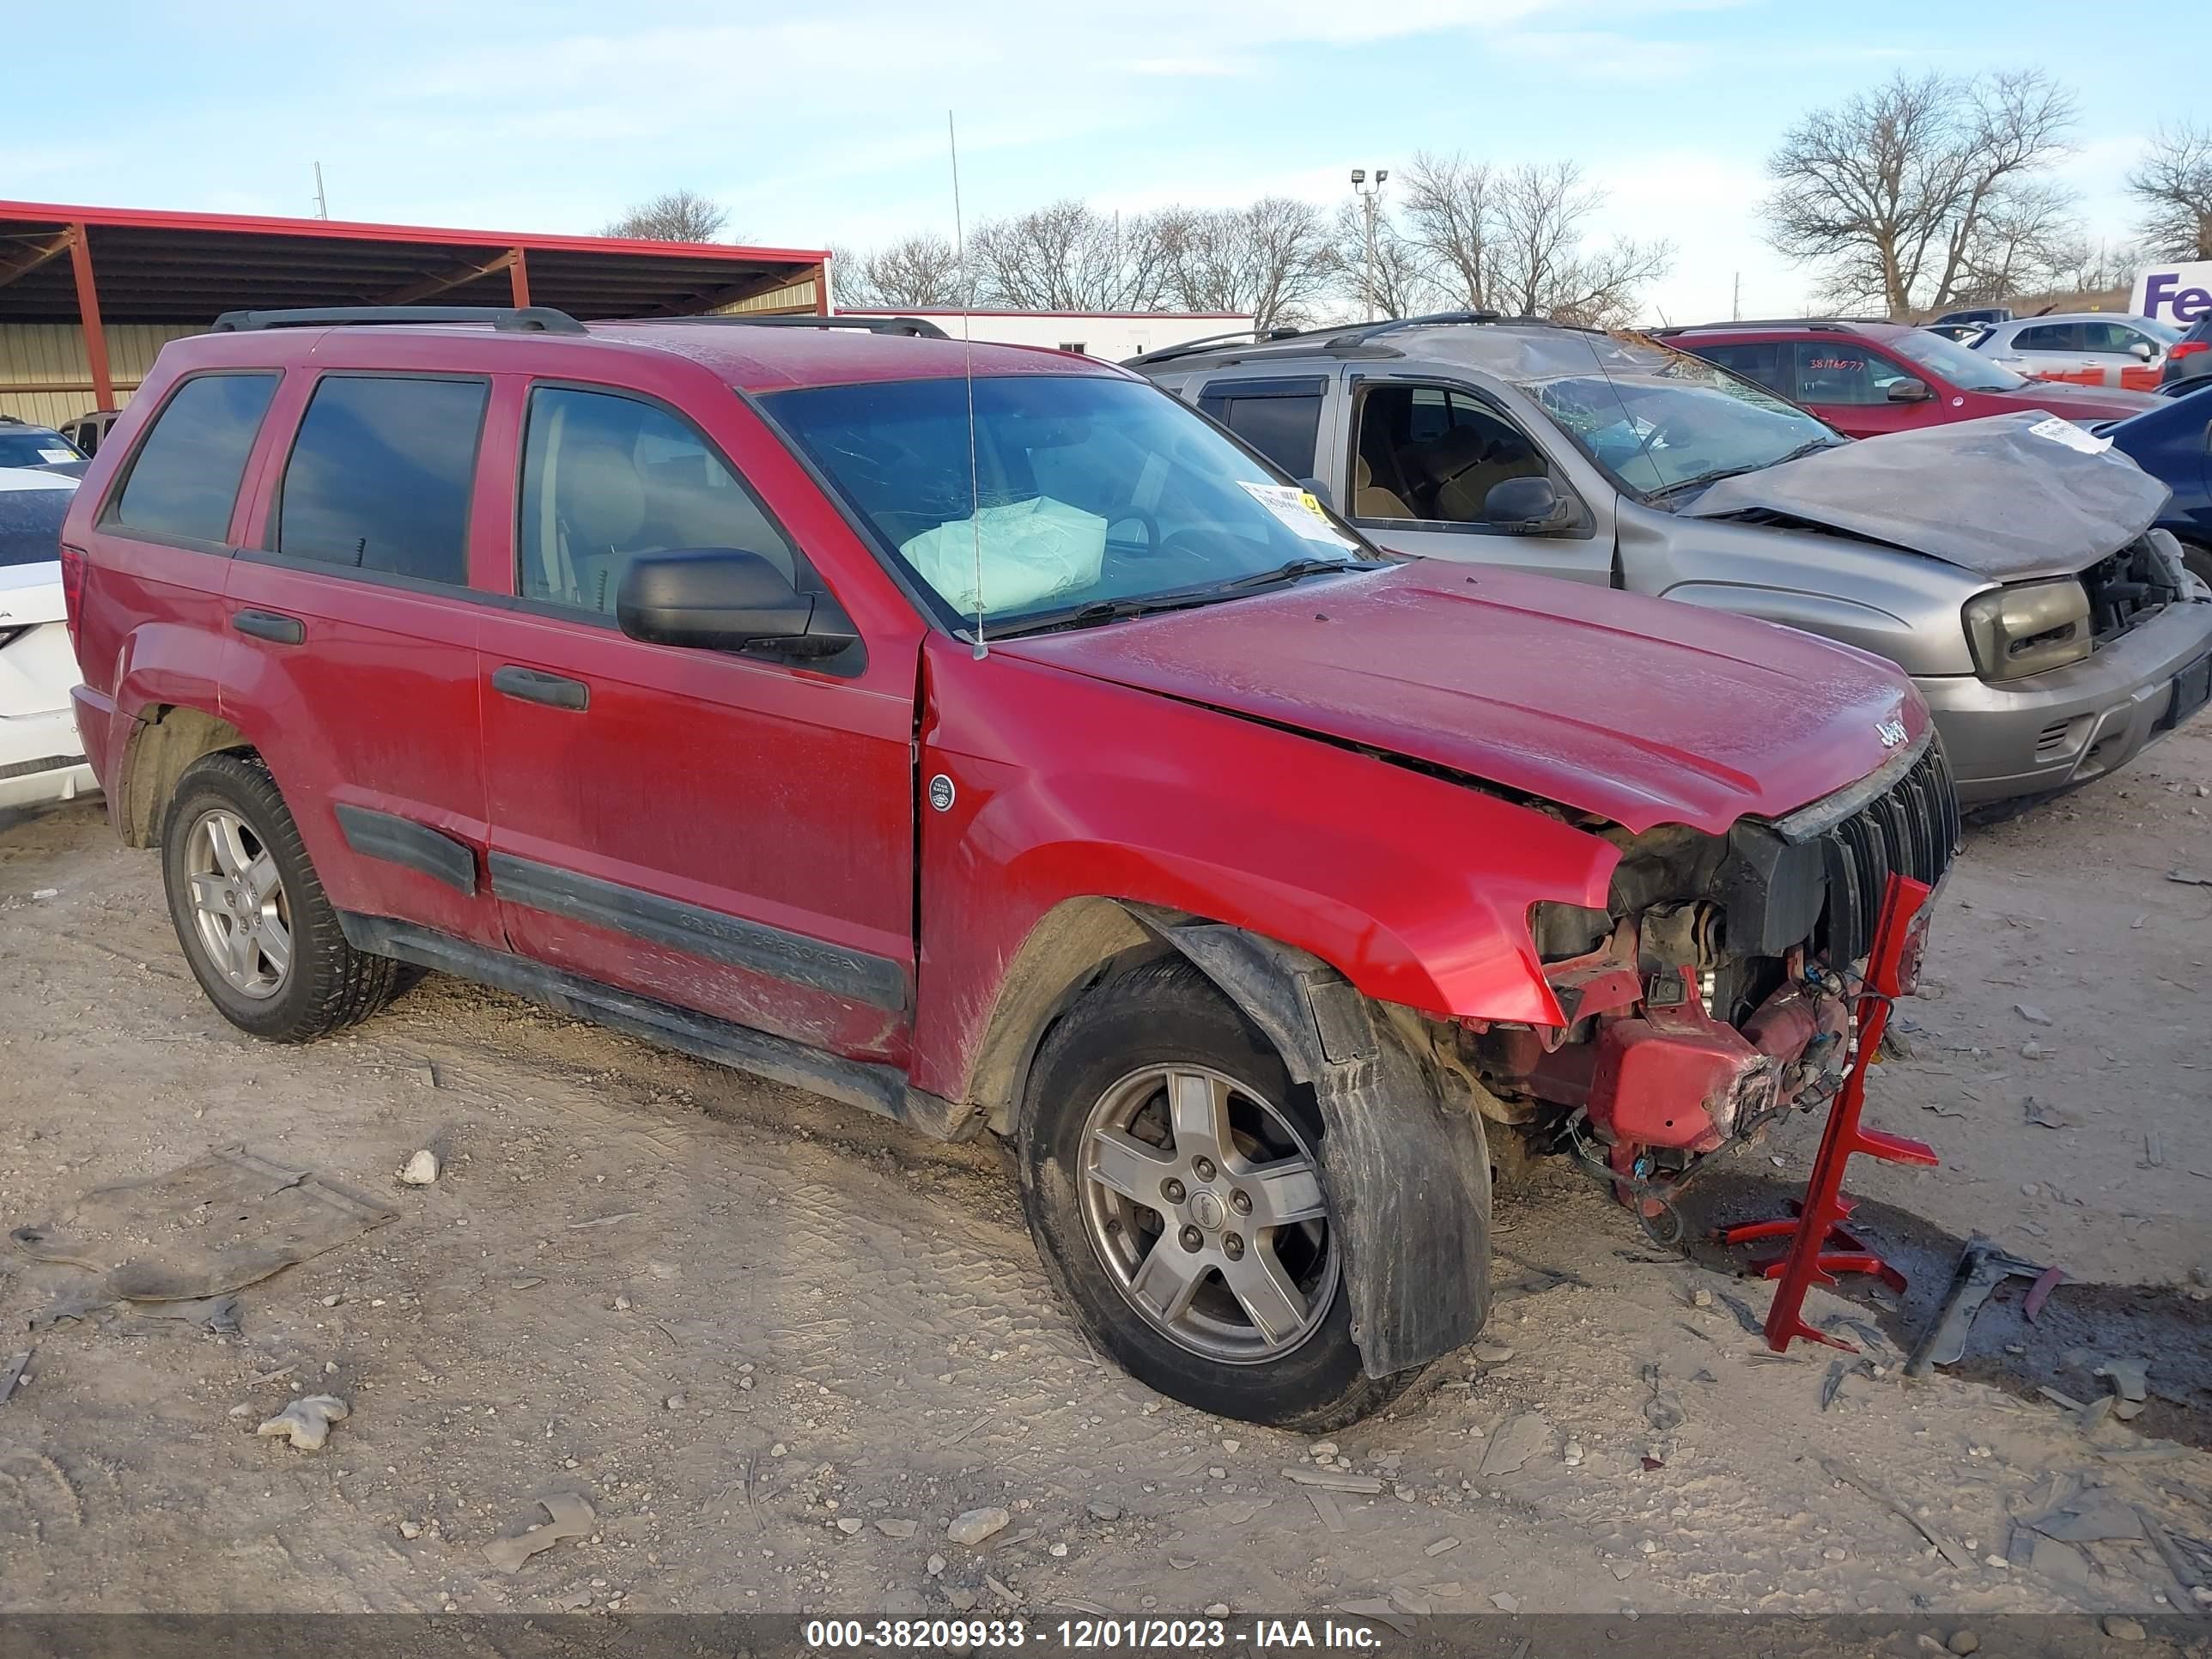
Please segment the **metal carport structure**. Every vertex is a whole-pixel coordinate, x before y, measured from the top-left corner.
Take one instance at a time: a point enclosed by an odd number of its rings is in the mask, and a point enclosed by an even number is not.
[[[827,311],[826,251],[506,233],[357,222],[0,201],[0,397],[88,395],[101,410],[117,407],[118,386],[134,387],[162,339],[206,327],[223,310],[341,304],[540,304],[585,319],[693,313],[722,310],[816,313]],[[134,362],[118,366],[110,338],[119,331]]]

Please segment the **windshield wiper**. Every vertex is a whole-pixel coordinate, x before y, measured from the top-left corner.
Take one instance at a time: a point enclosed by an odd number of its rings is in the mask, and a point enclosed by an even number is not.
[[[1702,473],[1664,487],[1647,496],[1646,500],[1657,501],[1700,485],[1709,484],[1727,478],[1765,470],[1836,446],[1837,441],[1825,437],[1811,441],[1774,459]]]
[[[1300,580],[1309,575],[1338,571],[1382,568],[1369,562],[1348,558],[1323,558],[1305,556],[1293,559],[1274,568],[1223,581],[1203,591],[1214,594],[1235,592]]]
[[[1012,619],[1009,625],[988,631],[987,640],[1090,627],[1164,611],[1206,605],[1236,594],[1328,572],[1382,568],[1382,565],[1367,561],[1300,557],[1274,568],[1213,584],[1146,596],[1089,602]]]

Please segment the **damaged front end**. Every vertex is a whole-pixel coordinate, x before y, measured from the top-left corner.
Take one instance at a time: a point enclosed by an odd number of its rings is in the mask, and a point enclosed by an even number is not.
[[[1605,832],[1621,850],[1605,911],[1557,903],[1535,906],[1530,927],[1563,1023],[1554,1027],[1462,1020],[1455,1033],[1455,1056],[1495,1101],[1494,1111],[1573,1155],[1637,1209],[1653,1235],[1669,1243],[1679,1230],[1668,1198],[1718,1150],[1758,1134],[1786,1109],[1823,1106],[1840,1085],[1853,1055],[1855,1003],[1887,878],[1893,872],[1936,886],[1953,860],[1959,826],[1957,802],[1940,745],[1930,733],[1860,783],[1772,823],[1744,819],[1717,836],[1679,825]],[[1919,957],[1916,937],[1903,982],[1911,988]]]

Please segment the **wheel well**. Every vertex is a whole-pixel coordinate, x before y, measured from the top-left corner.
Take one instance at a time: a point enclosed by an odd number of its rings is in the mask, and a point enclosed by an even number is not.
[[[1031,929],[1007,969],[970,1072],[966,1099],[983,1109],[988,1127],[1001,1133],[1011,1131],[1013,1105],[1020,1099],[1032,1060],[1048,1032],[1078,997],[1095,985],[1172,950],[1115,900],[1089,896],[1061,902]]]
[[[238,729],[221,719],[188,706],[158,706],[143,718],[131,742],[123,770],[124,781],[118,816],[126,844],[144,848],[154,844],[179,778],[192,763],[210,753],[227,751],[252,752],[253,746]]]

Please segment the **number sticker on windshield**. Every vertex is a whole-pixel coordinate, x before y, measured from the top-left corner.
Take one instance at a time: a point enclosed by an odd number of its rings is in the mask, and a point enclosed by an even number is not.
[[[2056,416],[2050,416],[2027,428],[2033,434],[2064,445],[2084,453],[2100,453],[2111,448],[2112,438],[2094,435],[2074,423]]]
[[[1279,521],[1302,538],[1356,551],[1358,544],[1334,528],[1317,499],[1310,492],[1292,485],[1280,485],[1239,480],[1240,486]]]

